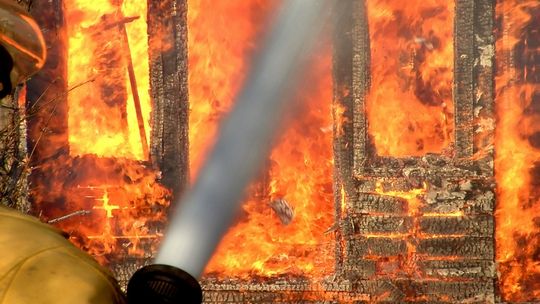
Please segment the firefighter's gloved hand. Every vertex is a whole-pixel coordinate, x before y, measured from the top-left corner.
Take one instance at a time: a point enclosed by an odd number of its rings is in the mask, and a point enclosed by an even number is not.
[[[125,304],[124,297],[113,277],[91,257],[77,248],[68,241],[59,230],[40,222],[36,219],[5,207],[0,206],[0,304]]]

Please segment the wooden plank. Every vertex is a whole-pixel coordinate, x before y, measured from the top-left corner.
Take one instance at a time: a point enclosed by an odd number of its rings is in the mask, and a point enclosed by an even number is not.
[[[420,239],[416,248],[418,253],[425,254],[435,257],[447,256],[450,257],[462,257],[480,259],[485,259],[489,260],[494,258],[493,237],[444,237],[442,238]]]
[[[408,287],[407,289],[413,291],[417,298],[424,298],[428,300],[434,300],[443,301],[447,303],[494,303],[494,284],[493,280],[487,280],[485,281],[459,282],[439,281],[421,281],[405,283]]]
[[[377,265],[376,261],[371,260],[359,259],[348,259],[342,269],[342,277],[349,280],[353,281],[357,281],[363,279],[373,278],[377,270]]]
[[[496,271],[495,262],[490,260],[424,260],[417,263],[422,273],[425,278],[448,279],[454,278],[459,279],[492,279],[496,278]]]
[[[357,198],[349,203],[351,213],[377,213],[400,214],[405,214],[407,211],[407,201],[404,199],[395,197],[359,192]]]
[[[353,133],[353,156],[354,174],[361,177],[364,173],[368,158],[368,143],[366,109],[365,103],[370,81],[370,47],[368,26],[367,13],[365,1],[353,1],[353,7],[352,11],[353,17],[353,21],[351,25],[353,48],[352,58],[349,59],[352,66],[352,80],[351,89],[353,97]]]
[[[353,261],[361,259],[367,255],[381,256],[386,257],[391,256],[395,256],[406,253],[407,251],[406,241],[402,239],[397,239],[381,237],[374,238],[356,237],[354,238],[347,238],[345,241],[345,254],[347,258]]]
[[[467,215],[474,214],[488,214],[492,213],[495,205],[495,195],[494,191],[488,191],[472,200],[462,199],[456,198],[451,200],[449,199],[439,199],[431,201],[428,203],[421,206],[421,212],[425,214],[440,213],[453,213],[460,212]]]
[[[461,235],[490,237],[494,235],[494,218],[490,215],[479,215],[466,217],[461,216],[457,217],[446,217],[442,216],[432,217],[422,217],[418,219],[419,223],[419,231],[424,235]]]
[[[475,19],[474,23],[475,39],[474,51],[475,55],[474,78],[475,85],[474,90],[474,118],[475,124],[474,137],[474,153],[479,173],[485,176],[493,176],[493,171],[495,124],[494,96],[495,54],[494,21],[494,10],[495,3],[491,0],[477,0],[475,3]]]
[[[343,233],[347,235],[362,234],[380,234],[401,233],[405,233],[411,229],[413,224],[413,220],[411,217],[395,216],[379,216],[365,215],[363,216],[352,216],[343,220],[344,224],[343,225]]]

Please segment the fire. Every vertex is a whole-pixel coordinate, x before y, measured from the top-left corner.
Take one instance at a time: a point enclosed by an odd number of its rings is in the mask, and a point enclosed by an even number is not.
[[[188,0],[188,10],[189,88],[190,112],[189,126],[190,160],[191,177],[195,176],[203,161],[208,148],[212,146],[220,119],[230,109],[233,100],[242,83],[249,64],[248,59],[255,49],[259,38],[266,25],[265,20],[269,12],[278,4],[280,0],[263,1],[259,0],[239,1],[218,1]]]
[[[64,3],[68,38],[67,63],[67,84],[70,89],[67,98],[68,147],[60,146],[54,157],[45,161],[33,174],[38,174],[38,181],[32,190],[36,213],[45,221],[49,221],[68,233],[72,241],[91,254],[104,264],[120,261],[127,256],[148,256],[155,251],[161,235],[171,192],[159,183],[159,173],[147,166],[150,104],[149,87],[148,41],[146,25],[146,2],[131,0],[121,1],[103,0],[90,2],[83,0],[69,0]],[[41,144],[58,145],[55,141]]]
[[[379,156],[419,156],[428,153],[441,153],[450,147],[454,140],[452,88],[453,70],[453,29],[454,1],[429,0],[425,1],[408,1],[406,5],[399,1],[385,0],[367,0],[367,5],[371,52],[371,87],[367,99],[367,109],[370,135]]]
[[[324,233],[333,223],[333,206],[332,173],[333,169],[332,142],[332,96],[331,55],[329,51],[316,57],[309,76],[310,87],[303,88],[296,98],[305,100],[306,106],[281,137],[268,160],[268,170],[252,188],[236,225],[228,232],[206,270],[209,275],[246,278],[252,275],[269,276],[287,273],[317,277],[333,268],[333,237]],[[190,121],[190,152],[192,173],[196,173],[204,159],[204,154],[215,138],[217,124],[224,113],[228,111],[249,67],[248,58],[253,52],[266,26],[265,21],[280,1],[215,1],[189,0],[189,83],[191,114]],[[271,204],[279,200],[293,210],[294,215],[290,224],[280,221]]]
[[[68,72],[68,86],[71,87],[85,83],[70,92],[68,97],[69,115],[68,121],[70,150],[71,155],[93,154],[106,157],[128,157],[134,159],[148,159],[140,140],[147,141],[149,134],[149,116],[150,110],[148,48],[146,22],[146,2],[131,0],[116,4],[108,0],[102,0],[90,2],[83,0],[70,0],[65,3],[67,28],[69,37]],[[139,129],[133,92],[134,91],[126,68],[132,62],[136,80],[136,87],[144,119],[145,138],[141,138]],[[126,38],[123,31],[127,31]]]
[[[313,75],[323,75],[317,80],[315,88],[308,94],[302,94],[301,98],[305,98],[309,107],[298,120],[294,121],[287,131],[283,134],[279,143],[272,152],[269,160],[270,166],[267,178],[270,182],[265,196],[253,195],[245,202],[243,218],[228,233],[207,269],[208,272],[233,273],[242,276],[254,273],[267,276],[285,273],[302,275],[309,274],[313,277],[320,277],[333,268],[332,245],[333,237],[324,233],[333,224],[332,155],[332,131],[323,128],[331,122],[331,57],[327,53],[318,60]],[[277,199],[284,199],[293,207],[295,215],[290,225],[283,225],[268,207],[268,203]]]
[[[540,193],[537,189],[540,164],[540,144],[539,140],[540,122],[540,87],[538,80],[539,33],[540,3],[534,0],[525,1],[507,0],[497,2],[496,10],[500,28],[499,36],[496,43],[498,63],[496,83],[496,100],[498,119],[496,135],[496,157],[495,166],[498,191],[496,218],[497,226],[496,230],[497,258],[499,265],[501,293],[505,301],[518,302],[540,301],[540,260],[538,248],[540,247]]]

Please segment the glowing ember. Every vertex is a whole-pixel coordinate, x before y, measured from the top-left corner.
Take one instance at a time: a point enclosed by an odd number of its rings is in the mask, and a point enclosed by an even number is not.
[[[268,173],[254,188],[243,208],[243,213],[237,224],[229,231],[206,270],[210,274],[221,276],[246,278],[253,274],[267,276],[286,273],[299,275],[308,274],[314,278],[333,269],[333,237],[324,233],[333,223],[332,156],[332,84],[330,51],[317,58],[310,75],[310,88],[304,88],[297,97],[308,101],[309,108],[300,110],[301,114],[283,134],[268,163]],[[248,60],[266,25],[264,21],[280,1],[213,1],[189,0],[189,56],[190,70],[189,83],[191,112],[190,123],[191,168],[195,173],[199,168],[206,150],[213,142],[218,121],[229,108],[248,68]],[[270,204],[281,200],[286,202],[295,213],[287,226],[280,220]],[[329,251],[322,254],[322,248]]]
[[[496,159],[495,166],[498,189],[496,220],[497,226],[496,230],[497,258],[499,265],[501,294],[506,302],[527,302],[540,300],[540,214],[540,193],[538,189],[538,178],[540,170],[540,109],[540,87],[538,79],[539,52],[540,3],[535,0],[524,1],[508,0],[497,2],[497,17],[501,26],[497,44],[498,72],[496,80],[496,100],[498,119],[496,135]]]
[[[367,0],[371,50],[371,87],[367,99],[369,132],[379,156],[418,156],[428,152],[439,153],[450,147],[453,141],[453,103],[452,99],[453,45],[453,27],[454,1],[427,0],[407,2],[407,6],[398,1],[386,0]]]

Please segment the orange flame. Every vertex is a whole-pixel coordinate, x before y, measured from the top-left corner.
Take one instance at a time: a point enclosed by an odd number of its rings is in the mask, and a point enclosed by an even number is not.
[[[268,164],[268,171],[261,181],[252,186],[252,193],[244,204],[243,212],[236,225],[228,232],[207,268],[205,273],[219,276],[248,278],[252,275],[270,276],[284,273],[301,275],[309,274],[314,277],[333,268],[333,238],[323,232],[333,224],[332,157],[332,96],[331,55],[327,51],[317,59],[313,67],[310,88],[304,88],[297,98],[305,100],[307,107],[285,132],[271,154]],[[280,1],[215,1],[189,0],[189,62],[190,66],[189,83],[191,111],[190,116],[190,151],[192,176],[198,171],[207,149],[214,141],[217,125],[223,114],[229,110],[234,97],[243,81],[249,65],[247,59],[252,54],[266,24],[264,21]],[[283,199],[294,211],[294,217],[289,225],[282,224],[271,207],[271,201]],[[321,249],[327,249],[327,254],[321,253]]]
[[[534,78],[538,79],[538,57],[540,53],[538,32],[540,16],[540,2],[533,0],[526,1],[508,0],[498,1],[496,10],[501,27],[496,46],[499,69],[496,79],[496,99],[498,122],[496,133],[496,156],[495,167],[498,191],[496,218],[497,227],[496,231],[497,259],[499,265],[501,293],[505,301],[518,302],[540,301],[540,258],[538,248],[540,248],[540,193],[537,189],[540,159],[540,144],[538,135],[540,131],[540,112],[538,108],[540,101],[540,86]]]
[[[170,191],[158,183],[159,175],[143,162],[149,155],[144,155],[141,135],[136,116],[132,92],[139,91],[146,136],[150,130],[148,121],[150,112],[148,46],[146,23],[146,2],[131,0],[122,1],[102,0],[91,2],[80,0],[69,0],[64,3],[65,7],[69,49],[67,72],[68,86],[73,88],[68,95],[68,134],[69,154],[60,147],[54,159],[48,160],[37,170],[49,178],[35,185],[34,199],[37,211],[44,219],[53,220],[57,226],[69,233],[72,241],[104,263],[122,260],[125,256],[147,256],[155,251],[166,218],[165,213],[169,203]],[[129,57],[133,58],[133,69],[137,86],[132,88],[128,73]]]
[[[258,0],[240,1],[216,1],[188,0],[188,11],[189,85],[190,115],[189,125],[190,159],[191,178],[194,178],[204,159],[208,149],[213,144],[219,122],[224,113],[229,111],[233,100],[242,83],[249,64],[247,59],[252,54],[265,25],[265,20],[268,13],[281,0],[262,1]]]
[[[425,1],[408,1],[406,5],[398,1],[386,0],[368,0],[367,5],[371,52],[371,88],[366,100],[369,133],[379,156],[418,156],[429,152],[441,153],[453,143],[453,103],[452,99],[453,45],[453,27],[454,1],[429,0]]]
[[[206,271],[243,277],[252,274],[268,276],[286,273],[301,275],[309,274],[312,278],[319,278],[333,269],[333,237],[324,233],[333,224],[332,157],[332,131],[323,128],[332,121],[331,106],[332,95],[330,70],[331,58],[329,54],[324,54],[317,62],[313,74],[318,76],[317,82],[311,81],[315,88],[308,93],[301,94],[309,108],[302,111],[302,116],[295,120],[282,136],[280,141],[271,153],[269,170],[267,178],[269,186],[265,196],[252,195],[243,206],[244,217],[227,233]],[[276,199],[285,199],[294,210],[295,215],[290,225],[281,224],[267,204]]]
[[[147,139],[150,131],[148,120],[150,111],[148,48],[146,24],[146,2],[131,0],[116,4],[108,0],[102,0],[90,2],[83,0],[70,0],[65,3],[67,28],[69,37],[68,72],[68,87],[86,83],[70,92],[68,98],[69,116],[68,120],[70,151],[72,155],[92,154],[108,157],[127,157],[137,159],[146,159],[142,149],[132,92],[126,68],[127,64],[126,43],[129,43],[135,72],[144,118]],[[128,36],[127,42],[123,40],[122,34],[119,29],[125,25]],[[134,20],[125,20],[126,17],[139,17]]]

